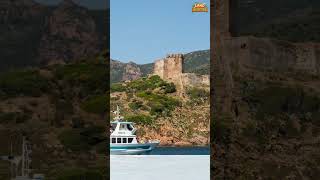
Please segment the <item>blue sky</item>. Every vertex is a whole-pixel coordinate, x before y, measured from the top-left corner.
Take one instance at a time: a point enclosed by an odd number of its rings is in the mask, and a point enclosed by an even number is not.
[[[107,8],[109,4],[109,0],[72,0],[75,2],[83,6],[87,7],[91,9],[106,9],[106,6]],[[55,5],[62,1],[63,0],[34,0],[41,3],[43,3],[51,5]]]
[[[205,2],[209,8],[209,0],[196,1],[188,0],[111,0],[110,2],[111,18],[111,26],[110,43],[111,47],[110,51],[112,59],[120,60],[124,62],[132,61],[141,64],[150,63],[157,59],[163,58],[167,53],[185,53],[198,50],[210,49],[210,13],[191,13],[192,5],[196,2]]]

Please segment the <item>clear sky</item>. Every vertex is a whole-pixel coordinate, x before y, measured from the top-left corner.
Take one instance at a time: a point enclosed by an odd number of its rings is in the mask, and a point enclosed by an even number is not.
[[[106,9],[109,5],[109,1],[111,0],[72,0],[75,2],[83,6],[87,7],[91,9]],[[35,0],[35,1],[46,4],[51,5],[55,5],[62,1],[63,0]]]
[[[167,53],[186,53],[198,50],[210,49],[210,12],[206,13],[192,13],[192,5],[196,2],[201,2],[206,3],[208,7],[210,7],[209,0],[136,0],[110,0],[111,21],[110,48],[111,58],[125,62],[132,61],[141,64],[150,63],[157,59],[163,58]]]

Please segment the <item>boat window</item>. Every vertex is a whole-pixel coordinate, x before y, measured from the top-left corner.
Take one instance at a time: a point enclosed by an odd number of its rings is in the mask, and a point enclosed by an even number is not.
[[[120,130],[126,130],[127,129],[125,125],[126,124],[121,124],[120,126]]]
[[[112,143],[116,143],[116,138],[112,138]]]
[[[128,143],[132,143],[133,139],[134,138],[128,138]]]
[[[123,143],[127,143],[127,138],[123,138],[122,142],[123,140]]]
[[[121,138],[117,138],[117,143],[121,143]]]
[[[116,128],[117,124],[115,123],[111,123],[111,125],[110,129],[114,131]]]
[[[131,130],[132,132],[133,128],[131,124],[127,124],[127,128],[130,132]]]

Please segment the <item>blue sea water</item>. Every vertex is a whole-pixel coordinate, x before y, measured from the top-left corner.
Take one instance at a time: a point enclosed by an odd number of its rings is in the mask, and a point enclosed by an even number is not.
[[[111,155],[110,160],[110,176],[111,180],[121,180],[125,179],[136,180],[162,180],[166,179],[171,180],[171,179],[175,180],[179,179],[188,180],[210,180],[210,147],[158,147],[150,153],[146,155]]]

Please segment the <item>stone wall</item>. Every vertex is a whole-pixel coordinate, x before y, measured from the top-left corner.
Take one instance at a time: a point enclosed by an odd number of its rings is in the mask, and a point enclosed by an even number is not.
[[[185,86],[192,86],[205,87],[209,88],[210,84],[210,79],[208,75],[199,75],[192,73],[183,73],[181,74],[182,84]]]
[[[231,62],[239,65],[239,67],[246,67],[258,69],[263,70],[270,70],[286,72],[287,71],[298,71],[318,75],[320,74],[320,44],[316,43],[294,43],[266,38],[246,37],[233,37],[231,38],[225,38],[223,45],[223,57]]]
[[[155,61],[154,70],[154,74],[159,76],[163,79],[170,82],[173,82],[176,86],[178,90],[182,90],[189,86],[205,86],[209,87],[210,82],[209,77],[208,75],[199,75],[192,73],[183,73],[183,61],[184,59],[182,54],[170,54],[166,56],[166,58]]]

